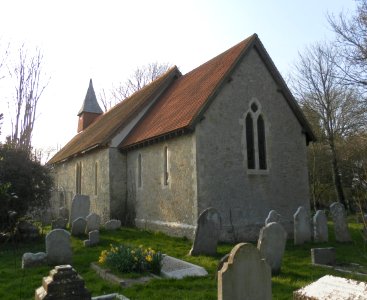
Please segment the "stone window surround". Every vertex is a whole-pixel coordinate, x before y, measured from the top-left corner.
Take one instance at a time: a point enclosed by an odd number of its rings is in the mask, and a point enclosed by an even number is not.
[[[163,165],[162,178],[162,188],[164,189],[169,188],[171,183],[170,172],[169,173],[170,167],[170,162],[169,164],[170,156],[170,152],[166,143],[164,146],[163,144],[163,153],[162,158],[163,162],[162,167]]]
[[[260,103],[257,98],[253,97],[249,103],[249,108],[243,115],[241,122],[240,122],[243,126],[243,134],[244,140],[243,138],[244,152],[243,150],[244,158],[244,165],[247,171],[247,175],[268,175],[270,167],[269,160],[269,149],[267,139],[269,135],[269,123],[264,115],[262,111],[262,107]],[[253,137],[255,157],[255,169],[248,169],[247,147],[246,134],[246,117],[250,114],[252,118],[253,124]],[[260,169],[259,166],[260,165],[259,160],[259,150],[257,120],[260,115],[261,115],[265,125],[265,149],[266,169]],[[257,110],[255,112],[250,108],[254,103],[257,107]]]
[[[142,155],[139,151],[137,159],[137,185],[138,189],[142,189],[143,184],[142,171],[143,166],[142,161]]]

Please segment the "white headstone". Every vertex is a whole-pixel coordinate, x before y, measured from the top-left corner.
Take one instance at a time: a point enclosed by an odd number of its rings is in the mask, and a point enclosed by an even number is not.
[[[87,222],[84,218],[80,217],[78,218],[72,222],[71,234],[74,236],[76,236],[81,235],[85,233],[85,229],[86,229]]]
[[[275,222],[271,222],[261,229],[257,246],[260,252],[262,258],[264,258],[271,268],[273,274],[275,275],[280,273],[281,265],[284,254],[286,243],[287,237],[287,233],[283,227],[283,226]]]
[[[45,239],[46,245],[47,260],[48,264],[52,265],[56,265],[71,264],[72,260],[72,250],[71,246],[70,233],[63,229],[56,229],[51,231],[47,234]]]
[[[315,242],[328,242],[328,231],[327,218],[323,210],[318,210],[314,216],[313,219],[314,239]]]
[[[300,245],[304,243],[304,242],[308,242],[311,241],[311,232],[310,219],[308,214],[305,208],[301,206],[302,207],[299,207],[294,215],[294,244],[296,245]]]
[[[265,221],[265,225],[266,225],[270,223],[275,222],[279,223],[280,221],[280,216],[277,212],[276,210],[271,210],[268,215],[268,216]]]
[[[271,284],[271,270],[268,264],[261,258],[259,250],[251,244],[246,243],[242,243],[236,245],[231,251],[227,262],[224,263],[222,269],[218,273],[218,300],[238,300],[242,299],[261,300],[268,300],[272,299]]]
[[[342,204],[338,202],[335,202],[330,205],[330,211],[333,221],[334,225],[334,229],[336,241],[341,242],[349,242],[352,240],[349,232],[348,227],[346,220],[345,210],[343,204]]]
[[[89,196],[85,195],[75,195],[72,201],[70,217],[70,221],[69,219],[70,224],[79,217],[86,218],[90,212],[90,201]]]
[[[216,209],[212,208],[208,208],[200,214],[198,220],[193,245],[190,251],[190,255],[215,255],[217,252],[217,245],[219,238],[220,231],[221,225],[221,219],[220,215]]]
[[[89,233],[90,231],[99,230],[100,228],[101,218],[98,214],[94,213],[90,213],[86,218],[87,224],[86,229],[86,233]]]

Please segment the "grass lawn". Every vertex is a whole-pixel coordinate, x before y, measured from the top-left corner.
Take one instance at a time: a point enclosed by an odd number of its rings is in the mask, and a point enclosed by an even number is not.
[[[147,299],[151,300],[158,299],[217,299],[216,267],[219,259],[231,250],[234,245],[222,244],[218,246],[218,255],[214,257],[201,256],[197,257],[191,257],[187,255],[191,247],[191,242],[186,239],[168,237],[163,234],[127,228],[112,232],[101,231],[101,243],[95,247],[87,248],[83,247],[83,241],[87,237],[72,238],[73,255],[73,266],[86,282],[86,287],[92,292],[92,296],[117,292],[122,294],[131,299]],[[186,278],[182,280],[162,279],[154,279],[145,285],[138,285],[128,288],[123,288],[100,279],[90,267],[90,262],[97,261],[100,253],[104,249],[108,249],[111,243],[115,244],[122,243],[137,246],[151,247],[169,255],[203,266],[208,271],[209,276],[202,278]],[[292,299],[292,292],[297,289],[310,283],[327,274],[367,281],[367,276],[358,276],[354,274],[348,274],[317,267],[311,265],[310,247],[336,247],[337,263],[357,263],[367,267],[367,249],[360,233],[362,226],[351,222],[349,226],[353,239],[352,243],[344,244],[336,243],[333,234],[333,227],[329,225],[330,242],[322,244],[309,243],[301,246],[294,246],[292,239],[288,241],[280,275],[272,278],[272,287],[273,299]],[[34,252],[45,251],[43,240],[36,243],[10,244],[0,245],[0,299],[34,299],[34,290],[41,285],[42,277],[47,275],[51,267],[40,267],[21,270],[21,257],[24,252]]]

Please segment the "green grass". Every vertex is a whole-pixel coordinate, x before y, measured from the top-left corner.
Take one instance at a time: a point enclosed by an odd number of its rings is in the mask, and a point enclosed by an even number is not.
[[[191,247],[191,242],[186,239],[168,237],[163,234],[127,228],[112,232],[101,231],[101,242],[97,247],[85,248],[82,241],[87,237],[72,238],[73,256],[73,266],[84,279],[87,287],[91,291],[93,296],[117,292],[123,294],[131,299],[147,299],[151,300],[158,299],[217,299],[216,269],[219,259],[231,250],[234,245],[220,244],[218,248],[218,255],[214,257],[203,256],[191,257],[187,255]],[[151,247],[169,255],[203,266],[208,271],[209,276],[202,278],[186,278],[182,280],[162,279],[154,279],[143,285],[137,285],[127,288],[123,288],[105,281],[98,277],[90,267],[90,262],[97,261],[101,250],[109,248],[110,243],[115,244],[122,243],[137,246]],[[336,243],[333,237],[333,229],[330,224],[329,229],[330,242],[321,244],[310,243],[300,246],[294,246],[292,240],[288,241],[280,275],[272,277],[272,287],[273,299],[292,299],[292,294],[294,290],[298,289],[327,274],[367,281],[367,276],[358,276],[354,274],[347,274],[311,265],[310,248],[317,247],[336,247],[337,259],[338,263],[356,263],[367,266],[367,255],[366,246],[360,234],[361,226],[352,222],[349,226],[354,242],[346,244]],[[21,270],[21,257],[24,252],[33,252],[44,251],[44,240],[38,242],[30,243],[0,245],[0,299],[34,299],[34,290],[41,285],[42,277],[47,276],[51,267],[39,267],[25,270]]]

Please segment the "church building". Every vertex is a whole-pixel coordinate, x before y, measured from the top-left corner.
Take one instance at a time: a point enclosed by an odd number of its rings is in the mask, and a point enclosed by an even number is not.
[[[59,197],[51,205],[70,207],[73,194],[89,195],[91,202],[91,211],[100,214],[105,221],[112,218],[120,219],[124,223],[151,230],[158,230],[171,235],[193,237],[198,217],[202,211],[209,207],[217,209],[221,216],[221,241],[231,241],[255,240],[270,210],[275,209],[282,217],[282,223],[288,231],[292,230],[293,215],[300,205],[309,210],[309,190],[307,164],[307,144],[315,138],[310,126],[287,86],[258,37],[255,34],[184,75],[175,66],[154,81],[104,113],[98,104],[91,80],[83,105],[78,114],[78,132],[48,163],[52,168]]]

